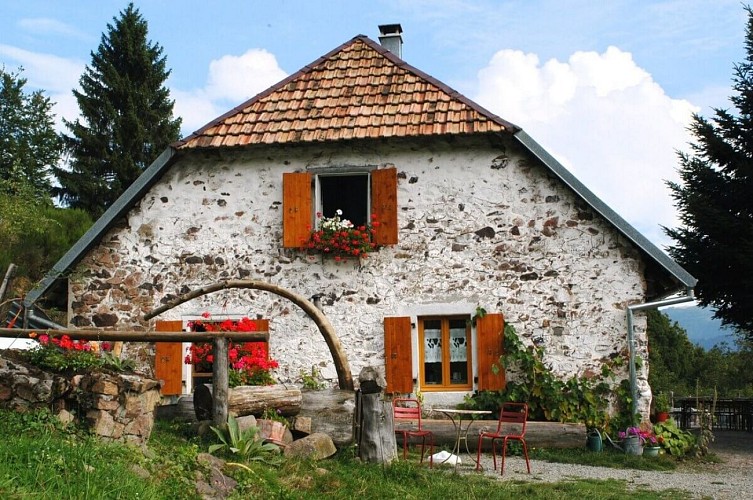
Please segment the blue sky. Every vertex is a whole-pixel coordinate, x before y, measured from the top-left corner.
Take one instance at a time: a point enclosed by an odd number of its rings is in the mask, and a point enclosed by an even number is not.
[[[178,115],[184,118],[184,136],[360,33],[378,40],[378,24],[401,23],[404,31],[403,59],[523,128],[601,198],[660,247],[669,243],[658,225],[676,226],[676,214],[664,180],[676,180],[676,149],[688,150],[687,126],[694,111],[710,117],[712,107],[728,108],[733,65],[743,60],[746,13],[738,0],[601,1],[583,0],[492,0],[253,1],[142,0],[133,2],[149,24],[149,37],[163,46],[172,74],[168,82]],[[94,0],[0,0],[0,63],[9,71],[23,65],[29,89],[43,89],[56,104],[57,117],[76,118],[78,110],[71,93],[106,27],[128,4],[124,1]]]

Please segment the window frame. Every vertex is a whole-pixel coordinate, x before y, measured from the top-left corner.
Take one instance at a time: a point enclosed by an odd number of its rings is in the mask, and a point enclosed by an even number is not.
[[[366,176],[366,198],[364,220],[367,224],[371,219],[372,195],[372,182],[371,169],[367,170],[360,168],[355,168],[333,172],[312,172],[314,186],[313,201],[314,214],[324,213],[324,209],[322,199],[322,189],[320,181],[322,177],[345,177]],[[320,219],[315,216],[312,227],[319,228]],[[353,218],[345,212],[341,218],[353,221]]]
[[[473,377],[473,361],[474,347],[472,337],[472,330],[470,322],[470,315],[443,315],[421,316],[417,317],[418,333],[418,384],[422,391],[431,392],[469,391],[473,389],[474,382]],[[440,329],[442,337],[442,384],[427,384],[425,370],[425,321],[440,321]],[[450,324],[451,320],[461,320],[465,323],[466,341],[466,384],[453,384],[451,379],[450,341]]]

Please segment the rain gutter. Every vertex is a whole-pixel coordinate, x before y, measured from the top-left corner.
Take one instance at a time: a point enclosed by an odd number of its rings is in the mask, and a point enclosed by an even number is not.
[[[683,296],[645,303],[628,306],[627,311],[627,336],[629,356],[629,373],[632,402],[632,413],[634,416],[637,412],[638,391],[637,388],[637,378],[635,366],[635,357],[636,345],[634,333],[634,312],[657,308],[689,302],[695,300],[693,287],[688,287]]]

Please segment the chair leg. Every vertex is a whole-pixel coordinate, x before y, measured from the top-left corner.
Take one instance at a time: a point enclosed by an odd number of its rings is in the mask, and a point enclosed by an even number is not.
[[[403,459],[406,460],[407,458],[407,434],[404,433],[403,436]]]
[[[532,473],[531,472],[530,464],[529,459],[526,443],[524,439],[519,440],[521,441],[526,462],[528,474]]]
[[[479,435],[479,437],[477,447],[477,452],[476,469],[474,470],[479,471],[480,469],[480,459],[481,453],[482,439],[482,435]]]

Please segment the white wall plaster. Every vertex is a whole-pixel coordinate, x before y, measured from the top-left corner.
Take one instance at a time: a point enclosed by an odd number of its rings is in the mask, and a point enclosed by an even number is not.
[[[541,339],[547,351],[547,363],[559,376],[599,369],[608,356],[626,352],[626,305],[645,301],[644,264],[637,249],[540,165],[511,143],[456,139],[451,142],[380,142],[253,149],[241,152],[189,152],[184,155],[80,264],[70,280],[71,321],[81,326],[92,323],[96,314],[116,314],[118,326],[149,327],[138,318],[168,298],[226,278],[262,279],[305,295],[323,294],[323,310],[333,324],[348,357],[354,380],[365,365],[384,366],[383,317],[405,315],[415,317],[432,308],[449,311],[455,307],[472,314],[476,306],[503,313],[526,343]],[[398,201],[399,244],[377,250],[364,261],[339,263],[282,248],[282,173],[316,168],[394,164],[399,172]],[[314,324],[294,305],[274,295],[254,290],[229,290],[194,300],[164,314],[158,319],[183,319],[206,310],[218,316],[230,311],[270,319],[270,354],[280,362],[279,379],[293,382],[315,365],[331,382],[337,379],[330,353]],[[645,317],[635,317],[640,357],[646,356]],[[494,229],[494,238],[480,238],[474,232],[486,227]],[[645,364],[639,373],[641,389],[647,387]],[[503,155],[509,160],[501,169],[495,159]],[[641,393],[643,409],[647,408],[646,393]]]

